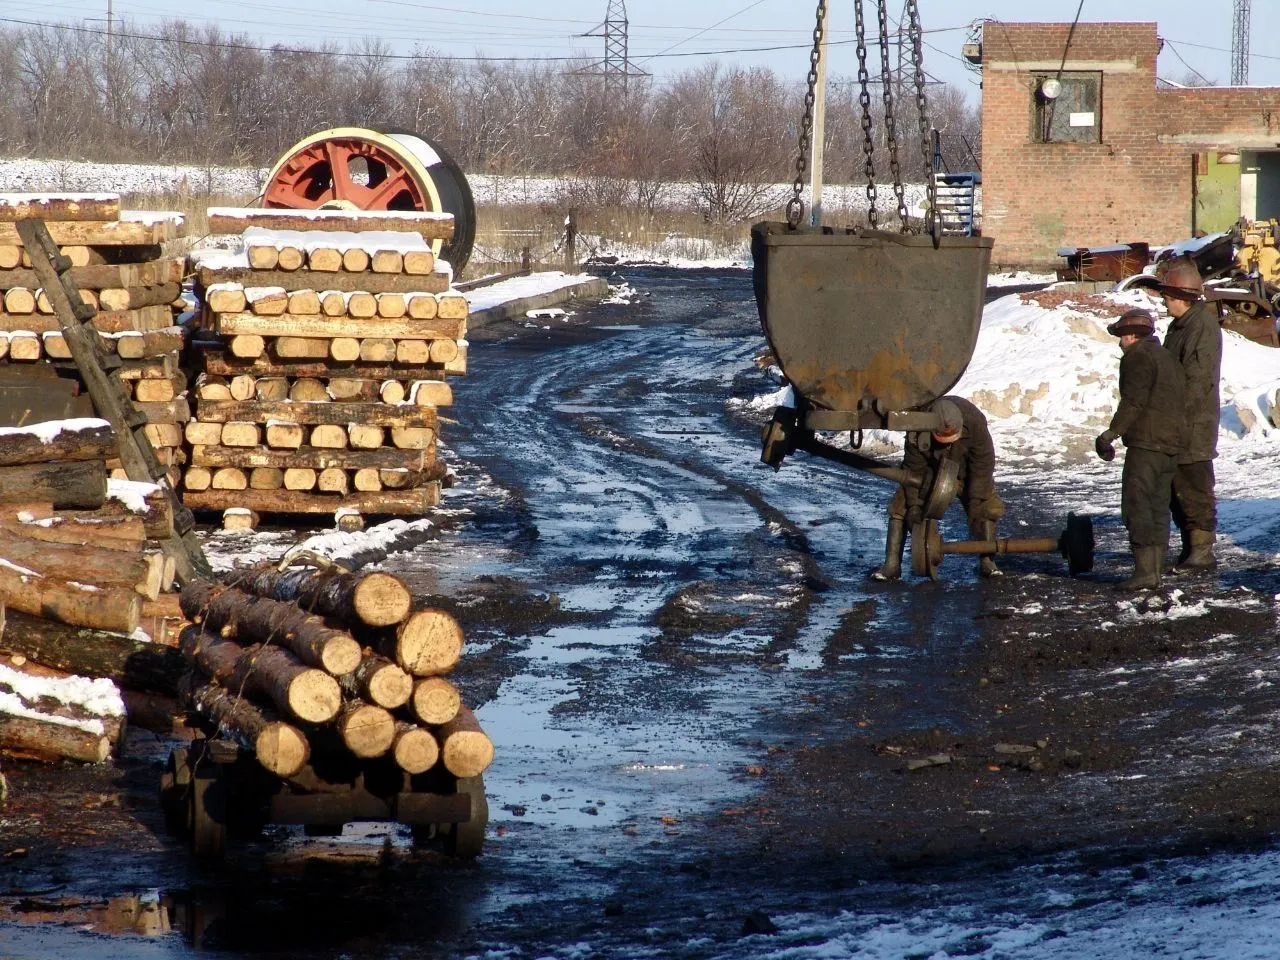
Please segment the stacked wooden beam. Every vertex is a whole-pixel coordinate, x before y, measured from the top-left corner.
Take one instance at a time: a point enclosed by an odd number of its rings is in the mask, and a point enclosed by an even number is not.
[[[182,618],[174,588],[174,563],[154,542],[174,535],[170,499],[155,485],[109,480],[107,464],[118,454],[116,437],[107,421],[84,419],[39,424],[25,428],[0,428],[0,632],[0,749],[21,756],[62,757],[90,761],[103,760],[120,735],[118,717],[104,726],[76,707],[79,693],[100,687],[67,675],[79,674],[102,679],[110,688],[129,677],[128,659],[140,653],[137,647],[161,644]],[[111,660],[112,666],[103,673],[103,645],[129,649]],[[154,684],[155,670],[137,666]],[[85,645],[97,651],[85,658]]]
[[[120,374],[148,422],[147,433],[162,463],[173,468],[170,479],[177,485],[183,425],[190,415],[185,395],[186,383],[178,364],[184,342],[183,329],[175,324],[184,264],[180,258],[163,258],[160,244],[177,236],[183,220],[177,213],[121,212],[119,196],[108,194],[79,195],[0,194],[0,384],[15,390],[14,384],[29,386],[33,415],[24,422],[89,414],[91,409],[74,398],[75,369],[58,320],[32,268],[14,224],[28,216],[43,219],[62,254],[72,261],[71,279],[85,302],[99,311],[93,320],[106,350],[124,361]],[[124,476],[118,463],[111,468]]]
[[[410,592],[400,580],[386,573],[355,574],[299,569],[285,571],[257,568],[233,574],[226,584],[199,580],[182,589],[182,609],[192,624],[183,631],[182,649],[192,666],[190,704],[211,726],[257,757],[264,768],[284,778],[295,777],[311,764],[325,768],[368,762],[395,763],[405,774],[416,775],[438,768],[457,778],[478,777],[493,759],[493,745],[446,675],[458,663],[464,642],[461,629],[450,613],[435,608],[412,609]]]
[[[210,231],[240,234],[243,249],[198,255],[195,264],[196,284],[205,309],[202,325],[212,339],[199,354],[195,419],[185,428],[191,459],[183,480],[184,503],[198,509],[248,508],[259,513],[312,513],[356,510],[368,514],[419,514],[437,501],[444,466],[437,460],[438,408],[453,403],[447,375],[465,373],[467,301],[452,286],[452,270],[435,256],[432,245],[452,234],[452,219],[448,215],[333,211],[247,210],[215,207],[209,211]]]

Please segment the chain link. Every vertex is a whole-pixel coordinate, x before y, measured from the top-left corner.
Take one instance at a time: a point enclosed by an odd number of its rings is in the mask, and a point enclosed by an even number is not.
[[[799,134],[799,148],[795,167],[796,174],[793,186],[793,195],[788,201],[786,207],[786,219],[792,229],[798,227],[803,217],[804,204],[802,198],[805,176],[808,164],[808,152],[812,135],[818,71],[827,5],[825,0],[818,0],[806,92],[804,100],[804,109]]]
[[[894,194],[896,199],[901,232],[909,232],[909,226],[903,181],[899,162],[896,123],[894,115],[894,78],[889,56],[889,37],[887,0],[877,0],[877,10],[880,39],[881,69],[884,109],[884,120]]]
[[[861,110],[861,124],[864,136],[864,168],[868,206],[867,219],[871,228],[876,230],[878,217],[876,209],[877,192],[875,179],[876,175],[874,160],[875,144],[873,130],[874,126],[871,110],[870,80],[866,62],[865,20],[862,0],[854,0],[856,28],[856,49],[858,62],[859,99]]]
[[[928,117],[922,47],[922,29],[916,0],[906,0],[908,19],[908,35],[912,48],[915,90],[921,149],[927,194],[924,222],[925,232],[936,237],[939,225],[936,213],[936,181],[934,176],[931,143],[931,127]]]

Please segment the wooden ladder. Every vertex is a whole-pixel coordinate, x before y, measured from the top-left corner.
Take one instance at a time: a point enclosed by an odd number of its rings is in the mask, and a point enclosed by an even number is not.
[[[16,226],[34,270],[60,323],[63,337],[99,414],[111,423],[118,436],[121,463],[130,480],[155,483],[164,490],[170,502],[174,519],[174,536],[160,542],[162,551],[175,560],[175,575],[182,585],[196,578],[213,578],[213,572],[196,535],[193,513],[179,499],[145,432],[146,421],[115,372],[121,367],[120,357],[104,352],[98,333],[91,322],[97,311],[82,300],[75,285],[66,277],[72,262],[59,251],[42,219],[20,220]]]

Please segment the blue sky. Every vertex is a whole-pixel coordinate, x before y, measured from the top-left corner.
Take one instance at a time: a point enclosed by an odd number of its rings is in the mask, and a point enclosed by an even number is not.
[[[124,17],[144,29],[167,17],[218,23],[226,30],[246,34],[262,44],[313,45],[328,42],[342,45],[368,37],[382,38],[400,55],[428,49],[452,55],[530,58],[600,58],[604,41],[583,36],[603,21],[608,0],[559,0],[553,3],[512,0],[218,0],[111,0],[115,17]],[[798,83],[804,76],[814,9],[801,0],[627,0],[631,60],[659,78],[699,64],[714,56],[725,62],[766,65]],[[1102,20],[1119,9],[1126,20],[1156,20],[1167,43],[1159,62],[1161,76],[1180,81],[1191,69],[1223,84],[1230,79],[1232,0],[1214,0],[1196,5],[1153,0],[1130,0],[1123,7],[1085,0],[1082,20]],[[987,17],[1011,21],[1030,19],[1069,21],[1076,12],[1077,0],[1044,0],[1031,5],[1024,0],[918,0],[926,36],[926,68],[932,77],[965,87],[976,98],[976,78],[957,58],[971,22]],[[105,26],[108,0],[8,0],[0,9],[0,21],[64,22],[98,30]],[[1280,85],[1280,45],[1267,41],[1280,35],[1280,4],[1258,0],[1253,9],[1251,83]],[[831,0],[832,40],[852,40],[854,5],[844,0]],[[851,42],[834,47],[831,70],[838,75],[854,75],[856,68]],[[902,0],[890,0],[890,17],[896,22]]]

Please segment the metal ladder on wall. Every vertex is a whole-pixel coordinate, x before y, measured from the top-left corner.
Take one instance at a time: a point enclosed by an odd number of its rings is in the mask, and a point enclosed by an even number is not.
[[[976,190],[981,178],[979,173],[954,173],[934,172],[936,211],[942,235],[971,237],[980,234],[976,211]]]

